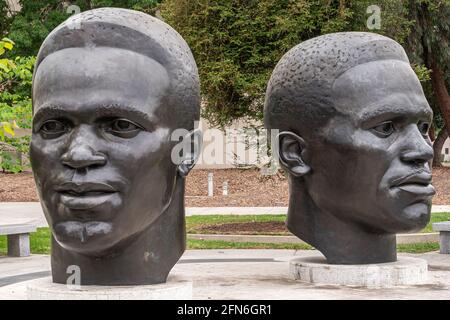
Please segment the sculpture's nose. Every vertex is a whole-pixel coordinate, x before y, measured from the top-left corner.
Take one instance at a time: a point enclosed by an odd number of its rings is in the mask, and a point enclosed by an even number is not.
[[[78,132],[74,132],[69,146],[67,150],[61,157],[61,162],[65,165],[75,169],[77,169],[95,166],[102,166],[106,164],[106,156],[102,153],[95,150],[91,145],[95,138],[88,135],[86,130],[79,130]]]
[[[418,126],[413,126],[411,130],[409,130],[406,141],[406,146],[401,156],[401,160],[406,163],[416,165],[420,165],[430,161],[433,159],[434,152],[432,147],[428,141],[420,132],[417,127]]]

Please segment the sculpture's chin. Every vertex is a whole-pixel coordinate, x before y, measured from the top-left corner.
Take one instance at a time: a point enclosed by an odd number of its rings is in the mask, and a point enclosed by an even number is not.
[[[410,205],[404,208],[401,213],[401,218],[404,226],[404,230],[398,230],[397,233],[404,232],[415,232],[419,231],[425,227],[429,221],[431,216],[430,204],[426,202],[418,202]]]
[[[67,250],[76,252],[80,254],[99,256],[103,255],[116,245],[117,239],[113,239],[113,225],[109,222],[101,222],[93,221],[87,222],[67,221],[58,223],[53,228],[53,233],[57,242],[62,247]]]
[[[426,202],[418,202],[401,207],[397,206],[386,208],[384,208],[384,219],[380,219],[371,223],[364,224],[370,229],[379,230],[376,232],[393,234],[406,233],[411,233],[421,231],[428,223],[431,216],[431,205]]]

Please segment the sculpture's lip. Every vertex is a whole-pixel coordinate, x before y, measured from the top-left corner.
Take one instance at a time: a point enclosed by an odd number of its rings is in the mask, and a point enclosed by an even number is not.
[[[78,183],[70,181],[55,186],[54,190],[60,194],[60,200],[62,204],[68,208],[76,210],[88,210],[99,206],[111,200],[113,196],[117,193],[117,190],[109,184],[96,182],[88,182]]]
[[[112,201],[112,197],[117,193],[107,192],[101,193],[97,192],[95,193],[90,193],[86,194],[76,195],[65,193],[60,193],[61,197],[60,198],[61,203],[68,208],[76,210],[89,210],[104,204],[108,202]]]
[[[392,188],[397,188],[412,194],[428,196],[432,196],[436,193],[435,189],[431,184],[432,180],[432,176],[430,171],[421,171],[412,173],[402,177],[393,180]]]
[[[61,193],[73,196],[92,196],[101,195],[107,193],[113,193],[118,191],[110,185],[105,183],[91,182],[76,183],[74,182],[66,182],[55,186],[54,190]]]
[[[428,171],[416,171],[404,176],[394,179],[392,183],[393,186],[396,187],[406,184],[416,184],[427,185],[431,184],[432,178],[432,174]]]

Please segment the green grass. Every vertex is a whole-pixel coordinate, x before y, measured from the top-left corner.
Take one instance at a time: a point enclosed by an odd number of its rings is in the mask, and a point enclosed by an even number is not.
[[[267,243],[237,242],[218,241],[196,240],[188,240],[188,249],[282,249],[305,250],[311,250],[315,249],[311,246],[306,244],[274,243]],[[397,251],[404,253],[416,253],[416,254],[439,250],[439,243],[416,243],[414,244],[403,244],[397,245]]]
[[[186,223],[187,233],[195,234],[203,232],[199,230],[202,227],[213,224],[235,223],[254,222],[284,222],[286,219],[286,215],[280,214],[278,215],[215,215],[193,216],[186,217]]]
[[[50,232],[49,228],[38,228],[37,232],[30,234],[30,249],[33,254],[48,254],[50,251],[50,242],[51,244],[50,236]],[[7,254],[7,245],[6,236],[0,236],[0,254]]]
[[[199,240],[189,239],[187,242],[187,248],[190,249],[283,249],[306,250],[310,250],[314,248],[306,244],[274,243],[235,242],[221,241]],[[31,246],[31,252],[34,254],[50,254],[50,233],[48,228],[39,228],[36,233],[32,233],[30,238]],[[439,250],[439,243],[419,243],[415,244],[397,245],[398,252],[421,253]],[[0,236],[0,254],[6,255],[6,236]]]
[[[217,241],[199,240],[189,239],[187,242],[187,248],[190,249],[285,249],[308,250],[312,249],[311,246],[304,244],[291,244],[259,243],[243,242],[239,243],[223,241]],[[31,252],[34,254],[50,254],[50,232],[48,228],[39,228],[36,233],[31,233],[30,240]],[[6,236],[0,236],[0,254],[4,255],[7,253]]]
[[[443,212],[441,213],[432,213],[432,215],[430,221],[427,225],[421,232],[424,233],[428,233],[433,232],[432,227],[432,223],[447,221],[449,221],[450,219],[450,212]]]
[[[422,253],[439,250],[439,243],[416,243],[414,244],[401,244],[397,245],[397,250],[398,252],[411,253]]]
[[[220,241],[200,240],[190,239],[187,242],[188,249],[285,249],[308,250],[313,248],[306,244],[271,243],[235,242]],[[282,221],[286,219],[285,215],[244,215],[240,216],[236,215],[210,215],[206,216],[196,216],[186,217],[188,233],[195,233],[198,228],[209,224],[220,223],[253,222]],[[31,234],[30,238],[31,250],[33,254],[50,254],[50,232],[48,228],[39,228],[36,232]],[[399,252],[420,253],[439,250],[439,243],[419,243],[415,244],[398,245],[397,247]],[[431,223],[450,220],[450,212],[444,213],[436,213],[432,214],[431,222],[427,226],[422,232],[432,232]],[[6,236],[0,236],[0,254],[5,255],[7,251]]]
[[[277,215],[202,215],[192,216],[186,217],[187,225],[192,225],[192,226],[201,224],[220,223],[250,222],[256,222],[279,221],[284,222],[287,216],[283,214],[279,214]]]
[[[215,215],[195,216],[187,217],[186,222],[187,232],[192,234],[205,233],[201,228],[209,225],[216,224],[236,223],[249,222],[284,222],[286,219],[286,215],[281,214],[279,215]],[[430,221],[426,227],[420,232],[424,233],[428,233],[433,232],[432,227],[432,223],[446,221],[450,220],[450,212],[444,212],[442,213],[433,213]],[[252,232],[252,234],[263,234],[265,233]],[[280,235],[288,234],[290,233],[280,233]]]
[[[189,239],[187,243],[187,248],[190,249],[283,249],[306,250],[310,250],[315,249],[309,245],[305,244],[278,243],[266,243],[244,242],[234,242],[210,240],[199,240]]]

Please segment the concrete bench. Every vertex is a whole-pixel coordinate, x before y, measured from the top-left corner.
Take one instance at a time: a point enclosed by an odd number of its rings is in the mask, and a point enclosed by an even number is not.
[[[30,255],[30,246],[29,233],[36,231],[37,227],[31,224],[0,224],[0,235],[7,235],[7,248],[8,256],[15,257],[24,257]]]
[[[434,231],[439,231],[440,235],[440,253],[445,254],[450,254],[450,221],[447,221],[443,222],[433,223],[432,226]]]

